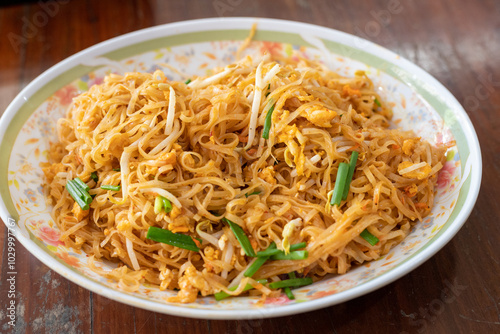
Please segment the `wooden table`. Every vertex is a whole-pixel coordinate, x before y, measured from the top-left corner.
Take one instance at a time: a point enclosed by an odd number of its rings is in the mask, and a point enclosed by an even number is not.
[[[472,1],[461,0],[421,1],[402,0],[378,1],[235,0],[199,1],[194,0],[172,1],[105,1],[101,0],[69,1],[64,0],[45,8],[36,2],[0,8],[0,113],[23,87],[46,69],[69,56],[96,43],[134,30],[170,22],[216,16],[247,16],[280,18],[317,24],[362,36],[382,45],[416,63],[434,76],[448,88],[465,107],[477,131],[482,148],[484,173],[480,195],[472,214],[455,238],[435,256],[417,269],[393,283],[372,293],[345,303],[305,314],[266,320],[214,321],[188,319],[151,312],[118,303],[92,293],[59,276],[18,245],[16,259],[18,268],[17,287],[17,323],[14,333],[310,333],[423,333],[500,333],[500,222],[500,181],[500,143],[498,134],[500,115],[500,3],[494,0]],[[3,255],[0,276],[0,333],[8,333],[6,311],[8,305],[7,258],[5,248],[6,228],[0,228]],[[398,4],[399,11],[386,15],[393,4]],[[14,34],[23,38],[13,39]]]

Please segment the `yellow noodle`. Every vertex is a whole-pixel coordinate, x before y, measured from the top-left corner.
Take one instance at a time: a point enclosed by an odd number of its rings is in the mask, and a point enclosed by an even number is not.
[[[444,162],[445,147],[433,147],[410,132],[388,129],[392,111],[376,92],[373,84],[363,71],[350,78],[343,77],[329,70],[322,64],[304,59],[283,59],[278,62],[265,57],[257,60],[247,57],[234,64],[215,69],[213,77],[197,77],[189,84],[167,80],[163,72],[145,73],[109,74],[104,81],[74,99],[66,117],[58,121],[59,143],[53,144],[50,163],[42,165],[47,179],[46,189],[54,205],[52,213],[67,246],[81,249],[89,254],[89,266],[100,274],[117,281],[120,287],[128,291],[136,291],[142,282],[157,285],[161,289],[180,289],[178,295],[168,300],[178,302],[193,302],[198,294],[207,295],[222,291],[234,296],[242,293],[246,282],[257,288],[251,294],[277,295],[269,289],[254,282],[258,278],[279,279],[278,275],[293,271],[320,279],[325,274],[344,274],[354,265],[379,258],[407,236],[413,223],[429,214],[433,204],[436,175]],[[246,256],[231,230],[221,221],[224,216],[243,228],[256,252],[264,250],[274,241],[280,250],[290,244],[306,242],[309,255],[305,260],[267,261],[253,278],[244,278],[243,273],[254,260]],[[359,151],[359,158],[347,198],[340,206],[331,206],[329,202],[340,162],[348,162],[353,150]],[[145,237],[151,225],[203,239],[199,253],[152,241]],[[94,197],[89,212],[80,211],[65,188],[67,181],[78,177],[88,184]],[[169,213],[154,211],[154,201],[158,194],[171,200],[174,209]],[[95,266],[94,259],[116,261],[119,267],[109,272]],[[262,137],[267,113],[274,104],[269,140]],[[380,241],[373,246],[359,235],[365,228]],[[105,185],[121,185],[121,192],[107,191],[99,187]],[[99,177],[96,183],[90,178],[93,172]]]

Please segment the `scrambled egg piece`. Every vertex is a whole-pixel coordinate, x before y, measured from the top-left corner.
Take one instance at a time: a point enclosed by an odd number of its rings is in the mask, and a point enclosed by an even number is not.
[[[180,290],[177,296],[168,298],[167,301],[170,302],[191,303],[195,301],[199,291],[204,296],[214,293],[213,289],[204,277],[202,273],[196,270],[196,268],[192,265],[187,268],[182,276],[179,280],[179,284]]]
[[[172,149],[171,152],[161,154],[159,158],[156,159],[158,165],[169,165],[167,164],[175,165],[176,163],[176,153],[175,149]]]
[[[266,181],[268,183],[272,184],[276,184],[276,180],[274,177],[275,173],[274,168],[274,166],[269,166],[265,168],[260,172],[256,175]]]
[[[182,148],[179,144],[174,144],[172,149],[171,151],[166,153],[162,153],[157,159],[148,161],[148,165],[146,168],[146,172],[151,173],[149,174],[154,173],[156,172],[158,167],[166,166],[169,165],[173,168],[177,162],[177,156],[181,154],[182,152]]]
[[[174,278],[174,274],[171,269],[165,268],[164,269],[160,271],[159,278],[161,281],[160,286],[160,290],[165,290],[170,284]]]
[[[204,250],[204,254],[206,258],[210,261],[218,260],[220,256],[220,251],[215,249],[211,246],[207,246]]]
[[[168,228],[171,232],[176,233],[181,233],[190,232],[189,219],[187,216],[181,216],[174,219],[173,219],[172,223],[169,223]]]
[[[398,166],[398,173],[403,176],[409,178],[417,178],[419,181],[428,177],[432,170],[431,166],[425,162],[423,166],[408,172],[404,173],[402,173],[402,171],[411,166],[415,165],[415,164],[409,161],[403,161],[405,162],[401,162]]]
[[[342,91],[342,95],[345,97],[351,96],[354,97],[359,97],[361,96],[361,92],[357,89],[354,89],[349,86],[350,85],[344,85]]]
[[[42,170],[46,178],[48,183],[52,183],[53,180],[57,173],[64,171],[64,167],[62,163],[56,163],[52,164],[46,163],[41,163],[40,165],[42,166]]]
[[[287,145],[287,149],[285,152],[285,159],[288,165],[291,165],[288,157],[288,153],[292,154],[294,158],[295,167],[299,176],[303,175],[304,171],[305,157],[303,152],[307,140],[298,129],[295,124],[292,126],[287,125],[278,135],[277,138],[278,143],[284,143]],[[297,140],[296,142],[295,137]]]
[[[127,220],[122,220],[118,222],[117,226],[116,226],[118,231],[123,232],[124,232],[130,229],[131,227],[131,225],[129,221]]]
[[[320,105],[316,105],[312,107],[305,109],[305,118],[312,123],[318,126],[327,128],[332,126],[331,121],[337,116],[336,112]]]
[[[84,210],[75,202],[73,206],[73,208],[71,212],[73,213],[75,218],[79,221],[83,220],[83,219],[89,215],[89,210]]]
[[[302,225],[302,220],[301,218],[297,218],[288,222],[285,226],[282,233],[283,238],[282,243],[283,248],[285,252],[285,253],[289,253],[290,245],[289,239],[291,238],[296,229],[300,228]]]
[[[172,207],[172,211],[170,213],[170,218],[173,219],[177,218],[181,213],[182,212],[181,209],[180,209],[174,205]]]
[[[414,139],[408,139],[404,140],[402,148],[404,154],[409,155],[411,155],[413,151],[415,145],[420,139],[421,138],[416,138]]]

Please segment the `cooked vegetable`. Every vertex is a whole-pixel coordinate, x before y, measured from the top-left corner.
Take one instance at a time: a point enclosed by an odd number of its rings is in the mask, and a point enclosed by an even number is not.
[[[275,106],[274,103],[268,111],[265,120],[262,136],[265,139],[269,139],[269,134],[271,126],[272,120],[272,116],[274,109]]]
[[[221,291],[216,293],[215,292],[214,296],[217,301],[227,298],[232,296],[223,291]],[[253,287],[251,284],[247,284],[243,290],[243,291],[247,291],[251,289],[253,289]],[[267,282],[267,280],[263,279],[261,280],[255,280],[260,284],[266,284]],[[228,289],[231,291],[235,291],[238,287],[239,286],[235,286]]]
[[[308,251],[304,250],[299,250],[301,251],[291,251],[290,253],[286,254],[283,252],[281,252],[277,254],[271,256],[271,260],[302,260],[307,258],[308,256]]]
[[[269,286],[272,289],[276,289],[288,287],[298,287],[312,284],[313,282],[312,278],[308,277],[304,277],[306,278],[301,278],[289,279],[270,283]]]
[[[226,222],[230,227],[232,231],[236,237],[245,253],[248,256],[255,257],[256,255],[254,250],[250,243],[249,239],[248,238],[242,228],[238,225],[226,218],[221,219]]]
[[[366,229],[361,232],[360,236],[373,246],[377,244],[379,241],[379,239],[368,231],[367,229]]]
[[[279,254],[285,254],[283,251],[276,248],[276,245],[273,241],[268,248],[266,250],[258,252],[255,254],[259,257],[271,256]],[[299,243],[291,245],[290,247],[290,251],[295,251],[306,247],[308,243],[304,242]]]
[[[350,187],[350,184],[352,180],[356,166],[356,164],[358,157],[359,153],[356,151],[351,152],[351,156],[349,164],[349,170],[344,188],[343,196],[342,197],[343,200],[346,200]]]
[[[340,205],[342,198],[347,177],[347,175],[349,171],[349,165],[343,162],[339,164],[339,166],[335,183],[334,190],[332,195],[330,204],[333,205]]]
[[[174,233],[168,230],[163,229],[156,227],[151,226],[148,230],[146,238],[154,241],[163,243],[171,245],[176,247],[185,249],[197,252],[200,250],[193,238],[187,235],[178,233]]]
[[[121,190],[121,186],[119,185],[101,185],[101,187],[100,188],[104,190],[116,191],[120,191]]]

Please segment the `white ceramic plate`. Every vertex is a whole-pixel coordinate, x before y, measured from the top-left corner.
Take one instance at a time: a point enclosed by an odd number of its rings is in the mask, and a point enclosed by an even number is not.
[[[377,45],[352,35],[313,25],[287,21],[252,18],[230,18],[226,19],[209,19],[181,22],[145,29],[106,41],[72,56],[46,71],[25,88],[11,103],[0,121],[0,173],[1,217],[8,225],[15,220],[12,228],[18,240],[38,259],[66,278],[96,293],[121,302],[153,311],[188,317],[216,319],[232,319],[273,317],[305,312],[346,301],[386,285],[414,269],[432,256],[454,236],[469,216],[478,195],[482,167],[478,140],[468,116],[453,96],[434,78],[412,63]],[[163,298],[173,292],[161,292],[153,287],[144,285],[137,293],[121,292],[116,283],[100,277],[88,268],[85,254],[73,249],[67,249],[59,239],[60,232],[51,219],[41,187],[43,180],[39,163],[45,161],[50,141],[56,141],[55,128],[56,120],[64,115],[72,97],[101,80],[107,72],[152,71],[162,67],[171,79],[182,79],[161,64],[168,63],[188,74],[205,74],[208,69],[233,61],[238,47],[248,35],[250,26],[258,22],[258,30],[246,53],[257,54],[264,52],[292,56],[296,53],[323,61],[332,69],[349,76],[359,69],[367,71],[384,99],[391,102],[395,113],[394,126],[414,130],[421,136],[433,142],[452,142],[456,143],[448,153],[446,165],[440,173],[435,207],[431,215],[418,225],[403,242],[379,260],[357,267],[344,275],[332,276],[310,286],[295,290],[296,300],[290,301],[285,297],[269,298],[263,306],[256,304],[258,299],[254,297],[239,297],[217,302],[211,297],[200,298],[193,304],[178,304],[166,303]],[[100,263],[103,268],[109,268],[108,264]]]

